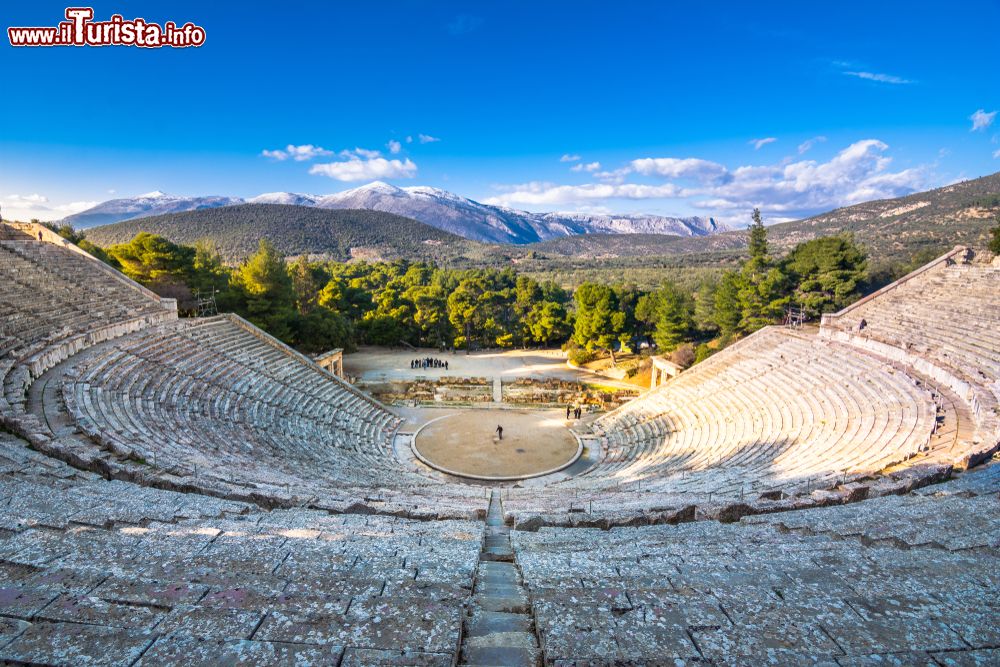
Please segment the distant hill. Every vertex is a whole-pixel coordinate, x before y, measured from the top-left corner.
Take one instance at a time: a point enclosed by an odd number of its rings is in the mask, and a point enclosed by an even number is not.
[[[989,228],[995,225],[995,216],[1000,210],[1000,172],[991,175],[899,198],[873,201],[841,208],[802,220],[768,226],[769,241],[776,250],[787,249],[802,241],[843,232],[853,233],[856,239],[868,247],[873,257],[890,260],[908,260],[913,254],[925,250],[942,251],[959,244],[981,246],[986,245]],[[747,235],[745,229],[693,238],[671,237],[656,235],[594,235],[561,238],[527,246],[538,254],[581,259],[609,259],[711,253],[740,252],[746,247]]]
[[[379,181],[343,192],[316,198],[314,205],[323,208],[348,208],[381,210],[409,217],[470,239],[491,243],[526,244],[559,237],[603,233],[631,234],[636,233],[653,233],[683,236],[702,236],[726,229],[708,217],[691,217],[683,218],[641,214],[599,215],[572,213],[535,213],[480,203],[444,190],[423,186],[400,188]],[[272,193],[269,197],[301,196],[290,193]]]
[[[151,231],[185,244],[204,238],[214,239],[228,261],[238,261],[255,250],[258,238],[268,238],[287,255],[305,253],[335,258],[432,259],[440,263],[501,265],[512,261],[538,272],[550,267],[630,267],[654,264],[652,258],[669,258],[669,265],[703,266],[740,255],[746,247],[746,230],[695,236],[652,234],[591,233],[557,237],[546,241],[520,245],[477,242],[396,214],[369,210],[346,210],[279,204],[244,204],[143,218],[88,230],[88,238],[101,245],[126,241],[140,231]],[[1000,173],[896,199],[882,200],[845,207],[807,219],[768,226],[771,247],[780,252],[804,240],[848,231],[869,248],[873,259],[908,261],[915,253],[926,250],[937,252],[959,244],[983,246],[1000,206]],[[288,200],[281,192],[268,197],[273,200]]]
[[[64,218],[62,222],[70,225],[77,229],[85,229],[100,225],[110,224],[123,220],[134,219],[140,217],[225,206],[243,203],[242,199],[222,196],[180,197],[169,195],[159,191],[155,191],[130,198],[121,198],[107,201],[84,211]]]
[[[259,239],[268,239],[287,256],[309,254],[344,261],[351,259],[441,259],[468,253],[482,257],[485,251],[484,246],[411,219],[389,213],[363,210],[330,210],[299,206],[274,204],[244,204],[148,217],[93,228],[85,232],[88,239],[101,246],[127,242],[142,231],[162,235],[176,243],[191,245],[202,239],[214,241],[226,261],[239,262],[257,250]]]
[[[676,217],[640,214],[535,213],[480,203],[447,191],[425,186],[399,187],[377,181],[353,189],[326,195],[280,192],[266,193],[246,200],[230,197],[177,197],[157,191],[136,197],[110,200],[61,221],[80,229],[156,215],[250,203],[291,205],[331,209],[361,209],[387,212],[410,218],[468,239],[492,243],[525,244],[563,236],[596,233],[651,233],[684,236],[701,236],[729,229],[708,217]]]

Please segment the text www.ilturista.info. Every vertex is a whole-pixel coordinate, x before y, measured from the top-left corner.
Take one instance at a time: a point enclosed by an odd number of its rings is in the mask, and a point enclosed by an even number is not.
[[[65,10],[66,21],[61,21],[56,27],[10,27],[6,30],[12,47],[85,46],[133,46],[146,48],[172,47],[177,48],[198,47],[204,44],[206,37],[205,29],[190,22],[180,26],[171,20],[162,25],[149,22],[142,18],[125,20],[122,15],[115,14],[107,21],[93,21],[94,11],[89,7],[70,7]]]

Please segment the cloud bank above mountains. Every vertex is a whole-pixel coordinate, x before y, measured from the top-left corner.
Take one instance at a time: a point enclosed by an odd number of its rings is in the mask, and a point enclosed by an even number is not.
[[[732,167],[715,161],[692,157],[645,157],[633,159],[617,169],[592,173],[596,183],[566,184],[548,181],[533,181],[495,186],[498,193],[486,199],[484,203],[507,206],[566,207],[585,205],[604,205],[613,200],[673,200],[725,220],[742,220],[754,206],[780,219],[790,219],[867,200],[897,197],[925,188],[931,178],[928,165],[894,170],[888,144],[877,139],[864,139],[850,144],[825,161],[787,157],[774,164],[751,164]],[[799,156],[826,138],[817,137],[798,145]]]

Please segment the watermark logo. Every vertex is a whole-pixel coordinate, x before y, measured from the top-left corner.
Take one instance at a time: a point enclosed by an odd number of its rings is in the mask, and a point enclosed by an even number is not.
[[[202,46],[207,38],[205,29],[190,22],[179,26],[171,20],[161,25],[138,18],[127,20],[120,14],[113,14],[108,21],[94,21],[94,10],[90,7],[68,7],[65,11],[66,21],[60,21],[56,27],[9,27],[6,32],[12,47],[96,46],[131,46],[143,48],[159,48],[164,47],[181,48]]]

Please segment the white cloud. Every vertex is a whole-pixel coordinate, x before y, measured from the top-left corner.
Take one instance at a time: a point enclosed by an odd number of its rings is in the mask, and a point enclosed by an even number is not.
[[[369,151],[357,152],[363,149],[356,149],[352,152],[347,152],[347,159],[335,162],[316,164],[310,168],[309,173],[323,175],[344,182],[380,179],[403,178],[413,178],[417,171],[417,165],[408,158],[404,160],[380,158],[377,152]],[[377,156],[370,156],[373,152]]]
[[[579,163],[570,168],[571,171],[576,172],[585,172],[592,173],[598,171],[601,167],[601,163],[597,161],[589,163]]]
[[[827,137],[820,135],[807,140],[798,145],[797,150],[800,155],[805,153],[809,151],[814,146],[818,143],[821,143],[827,141]]]
[[[0,214],[4,219],[25,221],[33,219],[48,221],[60,219],[64,217],[96,206],[100,202],[94,201],[78,201],[59,204],[50,203],[49,198],[37,193],[24,195],[12,194],[0,198]]]
[[[672,207],[685,205],[728,220],[746,218],[746,212],[759,205],[772,221],[801,217],[863,201],[901,196],[927,186],[927,167],[921,167],[892,171],[887,144],[875,139],[866,139],[849,145],[828,161],[800,160],[761,165],[744,165],[731,169],[720,163],[696,158],[640,158],[617,170],[595,173],[595,178],[607,177],[606,182],[577,185],[537,182],[498,186],[499,194],[485,201],[493,204],[548,207],[581,205],[598,206],[615,199],[636,200],[673,200]],[[626,182],[631,174],[665,180],[654,184]],[[687,180],[688,186],[673,182]]]
[[[994,159],[1000,159],[1000,149],[994,151],[992,155]]]
[[[41,206],[48,203],[48,198],[42,195],[35,193],[36,194],[22,195],[12,194],[2,199],[3,203],[8,203],[12,205]]]
[[[843,74],[866,80],[897,85],[910,84],[915,82],[901,77],[882,73],[876,73],[865,71],[845,71]]]
[[[675,197],[681,192],[680,188],[671,183],[656,185],[597,183],[578,185],[562,185],[546,182],[530,182],[512,186],[506,186],[507,192],[485,199],[483,203],[508,206],[514,203],[543,206],[573,204],[595,200],[620,199],[657,199]]]
[[[317,157],[332,155],[332,152],[321,147],[309,144],[299,145],[288,144],[285,149],[268,150],[266,149],[261,152],[262,156],[279,161],[283,161],[290,158],[296,161],[307,161]]]
[[[778,138],[772,137],[765,137],[767,138],[753,139],[748,142],[751,145],[753,145],[755,150],[758,150],[764,146],[768,144],[776,142]]]
[[[364,149],[359,147],[357,147],[352,150],[348,149],[343,150],[338,153],[339,157],[348,158],[358,157],[366,159],[372,159],[381,157],[381,152],[377,150]]]
[[[988,128],[993,124],[994,120],[997,115],[998,111],[987,112],[983,109],[979,109],[968,118],[972,121],[972,127],[970,131],[975,131],[984,130]]]
[[[656,175],[668,178],[692,178],[705,181],[720,178],[728,172],[725,166],[716,162],[697,158],[642,158],[634,160],[630,163],[631,169],[640,174],[648,176]]]
[[[402,145],[399,141],[395,140],[390,140],[387,144],[388,149],[391,154],[397,154],[401,151]]]
[[[560,161],[564,163],[569,162],[575,162],[581,160],[581,156],[576,154],[565,154],[561,156]]]
[[[419,143],[424,144],[442,141],[437,137],[432,136],[423,134],[418,134]]]

